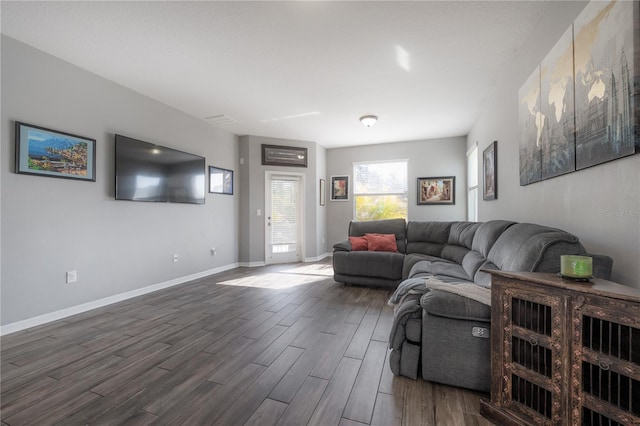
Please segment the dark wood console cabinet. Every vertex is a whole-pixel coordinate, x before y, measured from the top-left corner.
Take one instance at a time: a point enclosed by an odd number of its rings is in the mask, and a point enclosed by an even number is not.
[[[640,291],[604,280],[593,279],[588,283],[577,283],[564,280],[555,274],[543,273],[513,273],[497,271],[492,273],[491,388],[491,401],[481,401],[480,414],[498,425],[640,425]]]

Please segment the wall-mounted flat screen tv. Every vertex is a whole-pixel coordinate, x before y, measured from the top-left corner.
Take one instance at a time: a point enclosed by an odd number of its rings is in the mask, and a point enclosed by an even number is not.
[[[205,200],[205,158],[200,156],[161,146],[116,134],[115,139],[115,200],[204,204]]]

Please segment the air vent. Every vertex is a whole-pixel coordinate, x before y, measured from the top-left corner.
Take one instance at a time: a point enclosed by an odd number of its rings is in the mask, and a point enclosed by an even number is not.
[[[223,127],[239,123],[234,119],[226,115],[216,115],[214,116],[206,117],[205,119],[217,126]]]

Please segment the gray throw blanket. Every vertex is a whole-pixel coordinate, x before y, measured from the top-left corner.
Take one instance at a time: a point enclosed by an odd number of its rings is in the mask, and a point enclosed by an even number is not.
[[[439,290],[465,297],[483,304],[490,306],[491,304],[491,290],[473,283],[446,283],[436,278],[431,278],[426,281],[425,286],[428,290]]]
[[[390,298],[388,302],[389,306],[394,306],[394,311],[397,311],[399,306],[401,306],[403,301],[407,295],[412,294],[425,294],[428,290],[425,285],[426,281],[426,278],[409,278],[400,283]]]
[[[420,295],[410,295],[408,294],[405,302],[399,305],[395,313],[395,317],[392,328],[390,332],[389,343],[389,347],[396,350],[400,350],[405,339],[406,334],[405,329],[408,320],[414,318],[418,319],[422,317],[422,308],[420,304]]]

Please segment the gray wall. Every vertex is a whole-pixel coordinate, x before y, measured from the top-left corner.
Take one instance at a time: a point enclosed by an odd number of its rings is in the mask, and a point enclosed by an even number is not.
[[[241,209],[239,243],[240,262],[249,266],[265,264],[265,171],[277,171],[304,174],[305,193],[304,197],[304,256],[305,260],[317,259],[325,254],[321,242],[325,235],[322,228],[326,226],[326,222],[323,218],[323,209],[319,207],[318,176],[324,174],[325,150],[312,142],[271,138],[256,136],[241,136],[239,140],[241,192],[240,209]],[[308,156],[308,168],[297,167],[265,166],[261,164],[261,144],[302,147],[307,148]],[[257,217],[257,210],[261,210],[262,215]]]
[[[208,164],[237,170],[238,149],[236,137],[213,126],[51,56],[4,36],[2,40],[1,191],[1,257],[2,325],[49,313],[106,297],[237,263],[238,259],[238,196],[206,194],[206,205],[166,204],[120,201],[114,199],[114,132],[205,156]],[[15,120],[22,121],[97,139],[97,181],[89,182],[14,174],[14,152],[13,125]],[[78,270],[77,284],[65,284],[65,271]],[[179,253],[180,261],[173,264],[172,253]],[[210,247],[217,247],[217,256],[210,256]]]
[[[318,258],[331,254],[327,243],[327,220],[328,188],[326,180],[326,164],[327,150],[323,147],[317,144],[315,148],[316,152],[316,186],[319,192],[319,186],[320,179],[325,179],[325,205],[320,207],[320,195],[317,191],[315,200],[316,210],[316,251]]]
[[[470,147],[476,140],[479,144],[479,155],[494,140],[498,140],[498,200],[485,202],[480,195],[479,206],[479,221],[498,218],[539,223],[561,228],[577,235],[590,252],[611,255],[615,261],[612,280],[640,289],[640,161],[640,154],[523,187],[519,186],[518,127],[518,90],[523,83],[585,6],[584,2],[554,2],[511,67],[499,78],[500,86],[484,108],[483,113],[473,127],[466,141]]]
[[[350,176],[349,201],[331,201],[327,194],[327,221],[330,225],[328,229],[328,244],[332,245],[347,238],[349,222],[353,219],[354,202],[353,197],[353,162],[409,159],[408,166],[408,220],[418,221],[431,220],[466,220],[466,137],[461,137],[361,146],[327,150],[327,188],[330,188],[330,179],[332,175],[346,175]],[[455,195],[455,205],[417,205],[417,177],[456,176]]]

